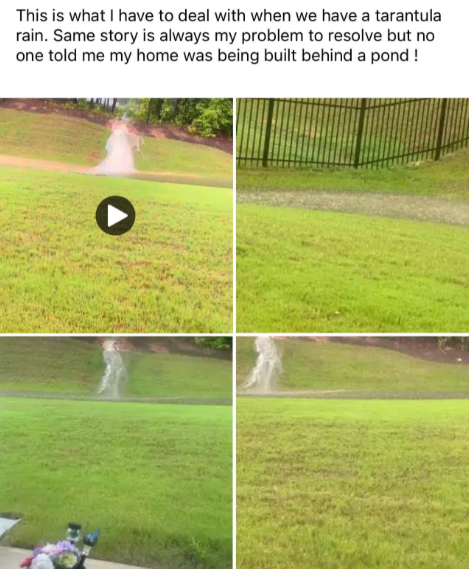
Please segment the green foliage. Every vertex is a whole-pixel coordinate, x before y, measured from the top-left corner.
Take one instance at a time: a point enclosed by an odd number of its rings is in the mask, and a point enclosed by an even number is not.
[[[211,99],[208,105],[201,103],[197,104],[198,116],[194,118],[188,129],[192,133],[198,134],[204,137],[213,137],[218,132],[223,132],[231,135],[233,124],[233,120],[232,99]]]
[[[118,109],[119,116],[127,116],[135,120],[146,121],[148,116],[148,107],[151,101],[150,123],[155,124],[160,123],[173,125],[187,128],[190,133],[206,137],[213,137],[219,134],[225,134],[232,137],[233,125],[233,110],[232,99],[132,99]]]
[[[197,337],[193,339],[197,344],[216,349],[227,350],[231,350],[232,346],[232,337],[226,337]]]

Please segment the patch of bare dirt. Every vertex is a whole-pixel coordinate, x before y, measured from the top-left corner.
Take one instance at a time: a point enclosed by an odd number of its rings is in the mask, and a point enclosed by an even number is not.
[[[66,100],[55,99],[54,101],[42,99],[26,99],[0,99],[0,108],[5,108],[42,114],[59,114],[83,119],[93,123],[99,124],[111,130],[117,118],[96,114],[84,109],[66,109],[64,105]],[[147,125],[146,123],[138,121],[132,121],[129,125],[129,131],[133,134],[158,138],[177,140],[193,144],[203,145],[216,148],[233,155],[233,140],[227,136],[222,135],[214,138],[204,138],[196,135],[192,135],[183,128],[167,125]]]
[[[24,168],[28,168],[44,170],[52,170],[65,172],[82,173],[91,173],[92,167],[80,165],[69,164],[56,161],[44,160],[13,156],[0,155],[0,166],[15,166]]]
[[[295,391],[285,392],[280,391],[267,394],[246,393],[238,392],[237,397],[287,398],[306,399],[332,399],[355,400],[382,400],[386,399],[393,400],[437,400],[460,399],[469,399],[469,392],[409,392],[401,391],[397,392],[365,391],[353,391],[340,390],[336,391],[321,391],[299,392]]]
[[[226,136],[220,136],[213,138],[206,138],[196,135],[191,135],[184,129],[168,125],[161,125],[147,124],[142,122],[132,121],[129,126],[129,131],[140,136],[150,136],[158,138],[177,140],[189,143],[203,145],[216,148],[233,155],[233,140]]]
[[[213,187],[232,188],[232,184],[230,180],[221,179],[214,177],[192,174],[165,172],[139,171],[135,171],[135,173],[127,174],[115,174],[118,177],[147,181]],[[0,166],[12,166],[43,170],[52,170],[71,173],[87,174],[97,176],[104,175],[97,171],[94,166],[85,166],[54,161],[5,155],[0,155]]]

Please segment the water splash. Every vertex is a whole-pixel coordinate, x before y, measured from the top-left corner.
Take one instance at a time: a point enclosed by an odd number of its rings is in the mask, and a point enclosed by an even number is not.
[[[141,137],[131,134],[126,123],[127,121],[113,123],[112,133],[106,144],[107,156],[91,173],[112,176],[126,176],[135,174],[134,157],[133,152],[134,146],[138,151]]]
[[[256,364],[243,386],[243,389],[259,393],[270,393],[276,386],[277,381],[283,370],[280,357],[275,342],[271,337],[260,336],[255,339],[255,349],[258,354]]]
[[[122,382],[126,380],[127,376],[125,367],[120,353],[117,346],[116,342],[112,341],[105,341],[103,344],[103,356],[105,364],[105,370],[98,390],[98,394],[103,395],[108,398],[116,399],[120,398],[122,389]]]

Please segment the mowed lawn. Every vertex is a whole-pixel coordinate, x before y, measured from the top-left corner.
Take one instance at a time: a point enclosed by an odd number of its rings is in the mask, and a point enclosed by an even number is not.
[[[168,568],[227,569],[231,567],[232,533],[232,407],[60,401],[2,398],[0,402],[1,455],[0,486],[2,490],[1,512],[21,515],[21,523],[3,540],[2,545],[31,548],[39,543],[62,539],[69,521],[82,522],[84,531],[101,529],[100,541],[91,556],[155,569]]]
[[[469,401],[335,401],[243,398],[237,402],[237,568],[242,569],[369,569],[459,569],[466,567],[469,554],[469,479]]]
[[[237,189],[240,193],[279,190],[295,191],[293,190],[332,191],[351,193],[358,192],[399,195],[432,196],[463,200],[469,200],[469,149],[465,148],[442,157],[439,161],[428,161],[372,170],[363,168],[339,168],[333,169],[307,168],[286,169],[280,168],[259,168],[255,169],[237,168]]]
[[[97,394],[100,381],[104,373],[105,364],[100,346],[74,338],[42,337],[0,337],[0,392],[6,394],[33,393],[93,396]],[[205,357],[196,357],[174,353],[158,353],[135,350],[130,352],[120,352],[127,371],[127,380],[121,388],[121,397],[170,398],[231,401],[232,395],[232,366],[230,360]]]
[[[192,174],[203,179],[211,180],[211,185],[218,182],[221,187],[233,187],[233,155],[213,147],[176,140],[148,137],[144,137],[144,143],[141,147],[141,152],[135,153],[135,165],[138,171],[153,171],[168,172],[176,174]]]
[[[331,342],[312,342],[291,337],[283,340],[276,340],[277,349],[281,356],[283,371],[278,380],[277,390],[337,391],[337,397],[340,393],[373,394],[381,396],[399,393],[401,397],[426,394],[450,395],[455,392],[469,395],[469,366],[462,364],[441,363],[422,359],[392,350],[377,347],[361,346]],[[238,385],[242,385],[256,362],[253,337],[239,337],[237,341],[237,354],[236,361]]]
[[[5,167],[0,169],[0,221],[3,228],[2,250],[0,254],[0,332],[76,332],[97,333],[120,332],[208,333],[231,332],[232,325],[232,190],[225,188],[211,188]],[[110,195],[125,195],[133,204],[138,215],[132,231],[120,237],[108,236],[99,229],[95,220],[95,210],[100,201]]]
[[[469,230],[464,227],[344,213],[336,213],[290,208],[237,204],[237,332],[466,332],[469,326],[469,256],[466,244],[469,237]]]
[[[106,155],[105,144],[111,133],[111,130],[99,124],[83,119],[56,113],[45,114],[0,108],[0,154],[38,159],[51,160],[74,164],[96,166]]]

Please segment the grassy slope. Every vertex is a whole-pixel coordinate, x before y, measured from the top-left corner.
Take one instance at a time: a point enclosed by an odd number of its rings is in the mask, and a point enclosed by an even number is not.
[[[184,355],[164,354],[133,353],[129,355],[128,366],[129,382],[126,388],[126,394],[130,396],[185,397],[223,398],[232,399],[232,371],[231,362],[210,358],[191,357]]]
[[[344,344],[311,342],[292,339],[286,341],[277,341],[277,346],[282,356],[283,373],[279,381],[279,389],[370,391],[433,392],[469,392],[469,369],[466,365],[446,364],[423,360],[394,351],[380,348],[362,347]],[[237,382],[242,384],[255,362],[254,338],[237,338]]]
[[[95,393],[104,369],[104,364],[100,347],[74,338],[2,337],[0,341],[0,390],[5,391],[45,392],[81,394],[91,394]],[[230,399],[232,394],[231,365],[230,361],[165,353],[145,353],[136,351],[129,353],[122,353],[128,373],[129,380],[124,389],[124,395],[146,397],[221,398]]]
[[[0,337],[0,358],[2,363],[0,369],[0,390],[45,391],[72,393],[88,393],[96,389],[104,368],[102,354],[99,347],[82,341],[71,338],[25,337]]]
[[[0,109],[0,154],[59,161],[75,164],[95,166],[106,156],[105,145],[111,131],[105,127],[86,120],[59,114],[43,114],[17,111],[9,109]]]
[[[424,162],[417,165],[400,166],[375,170],[359,169],[322,170],[318,169],[259,169],[253,170],[237,169],[237,187],[240,191],[247,190],[325,190],[379,192],[395,194],[422,195],[429,195],[468,200],[469,196],[469,148],[445,156],[438,162]]]
[[[141,171],[158,171],[190,174],[219,179],[222,185],[232,185],[233,171],[233,156],[216,148],[174,140],[145,137],[145,144],[141,146],[142,153],[135,153],[135,164],[137,169]]]
[[[237,331],[242,332],[436,332],[466,332],[469,325],[469,300],[467,294],[469,275],[467,248],[468,229],[446,225],[348,214],[239,204],[237,210]]]
[[[299,400],[262,400],[249,398],[238,401],[237,410],[237,564],[239,569],[309,569],[314,566],[323,569],[439,569],[459,569],[466,566],[469,553],[469,521],[467,514],[469,499],[468,467],[469,405],[467,401],[358,402]]]
[[[0,401],[0,419],[2,466],[0,473],[0,485],[2,489],[2,511],[21,513],[23,520],[4,544],[30,548],[40,542],[61,539],[69,520],[81,521],[86,531],[101,528],[102,535],[92,556],[149,567],[167,567],[228,569],[231,565],[232,524],[231,407],[173,406],[146,404],[21,400],[7,398]]]
[[[56,161],[68,163],[95,166],[106,156],[105,145],[111,133],[110,129],[86,120],[59,114],[41,114],[0,108],[0,154]],[[210,185],[216,185],[217,179],[223,187],[232,187],[233,169],[233,156],[215,148],[174,140],[145,137],[145,144],[141,147],[142,153],[135,153],[135,163],[137,170],[146,171],[169,172],[177,174],[190,174],[211,180]]]
[[[98,332],[185,332],[230,332],[232,316],[232,194],[231,190],[27,170],[6,167],[0,169],[0,223],[4,229],[0,259],[0,331],[5,332]],[[129,233],[117,238],[106,235],[96,226],[94,215],[98,202],[110,195],[124,195],[133,202],[137,215],[136,225]]]

